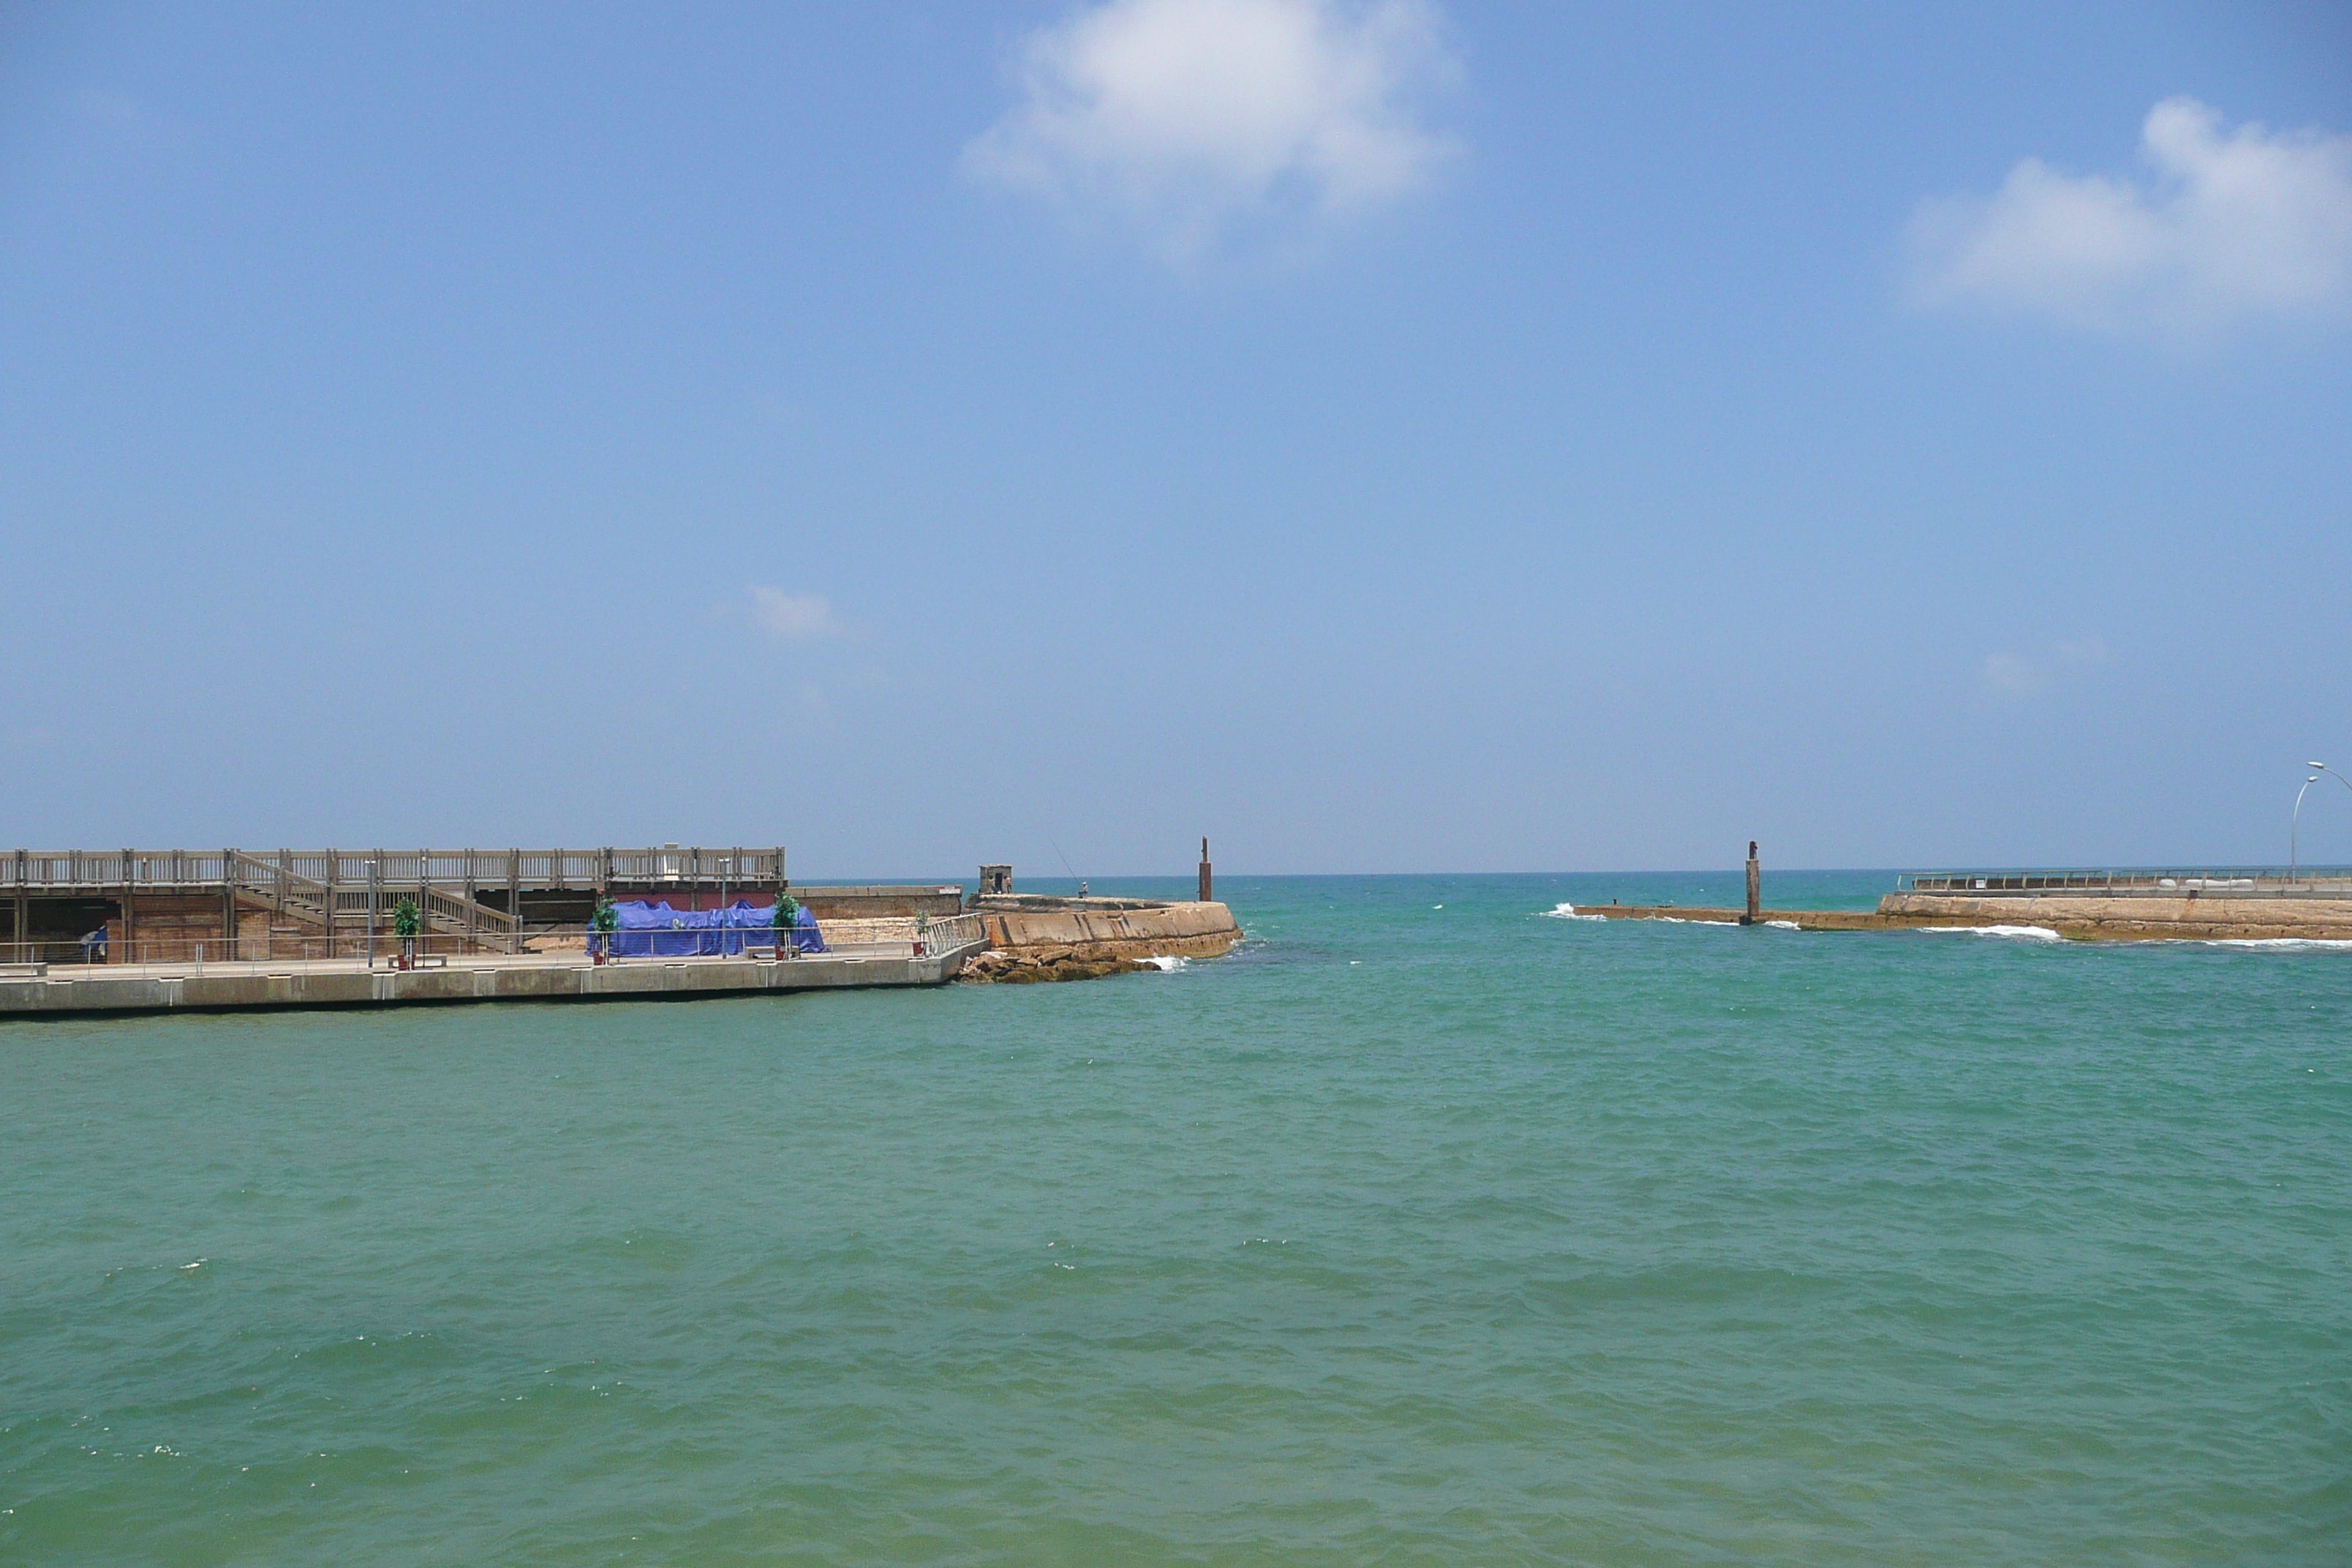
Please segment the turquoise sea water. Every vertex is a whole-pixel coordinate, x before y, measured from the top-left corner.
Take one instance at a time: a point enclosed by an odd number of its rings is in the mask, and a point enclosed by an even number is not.
[[[2352,952],[2201,946],[2084,947],[1953,934],[1828,934],[1548,919],[1559,901],[1736,901],[1728,872],[1709,876],[1224,879],[1252,941],[1232,959],[1095,984],[700,1003],[101,1021],[0,1026],[0,1560],[38,1564],[764,1563],[2344,1563],[2352,1537]],[[1868,905],[1885,876],[1769,879],[1772,901]]]

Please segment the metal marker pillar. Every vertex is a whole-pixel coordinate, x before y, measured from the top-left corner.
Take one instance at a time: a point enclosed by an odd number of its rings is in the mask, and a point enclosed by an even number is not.
[[[1202,841],[1202,853],[1198,871],[1198,898],[1201,902],[1213,902],[1213,874],[1209,853],[1209,840],[1204,837]]]
[[[1756,841],[1751,841],[1748,847],[1748,856],[1746,865],[1746,910],[1741,924],[1753,924],[1758,921],[1760,912],[1760,866]]]

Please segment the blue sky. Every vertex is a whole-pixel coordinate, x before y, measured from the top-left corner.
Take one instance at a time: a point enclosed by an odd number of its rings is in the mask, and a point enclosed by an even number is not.
[[[964,873],[982,858],[1100,875],[1185,870],[1203,832],[1231,871],[1600,869],[1729,865],[1751,837],[1781,866],[2276,860],[2305,759],[2352,760],[2352,18],[2323,5],[1688,7],[1281,0],[1121,0],[1117,4],[697,7],[19,6],[0,26],[0,569],[12,673],[0,711],[0,838],[23,844],[786,842],[800,877]],[[2304,855],[2352,862],[2352,791],[2313,792]]]

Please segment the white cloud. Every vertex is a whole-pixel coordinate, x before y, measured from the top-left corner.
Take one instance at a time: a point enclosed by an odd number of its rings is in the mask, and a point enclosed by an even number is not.
[[[975,176],[1065,205],[1081,216],[1129,223],[1171,258],[1192,258],[1240,228],[1310,226],[1402,197],[1423,186],[1456,145],[1423,126],[1412,102],[1415,93],[1456,73],[1430,0],[1107,0],[1030,37],[1021,57],[1021,103],[964,150],[965,168]]]
[[[749,590],[752,602],[752,616],[756,625],[773,637],[789,639],[805,639],[835,635],[841,629],[826,600],[814,595],[790,595],[775,587],[752,585]]]
[[[2157,104],[2143,125],[2142,154],[2153,173],[2149,181],[2060,173],[2032,157],[2021,162],[1990,198],[1960,197],[1925,203],[1914,218],[1915,300],[1927,306],[1973,303],[2049,315],[2070,324],[2115,331],[2200,331],[2237,318],[2344,314],[2352,304],[2352,138],[2311,131],[2273,133],[2252,121],[2225,132],[2216,110],[2180,96]]]

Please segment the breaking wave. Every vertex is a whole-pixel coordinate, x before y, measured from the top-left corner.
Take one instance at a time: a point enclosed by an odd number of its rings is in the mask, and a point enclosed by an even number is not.
[[[2054,942],[2064,940],[2057,931],[2039,926],[1995,924],[1980,926],[1928,926],[1913,928],[1923,932],[1969,935]]]
[[[1564,901],[1556,905],[1552,910],[1541,912],[1543,918],[1599,921],[1606,921],[1606,916],[1579,913],[1572,903]]]

